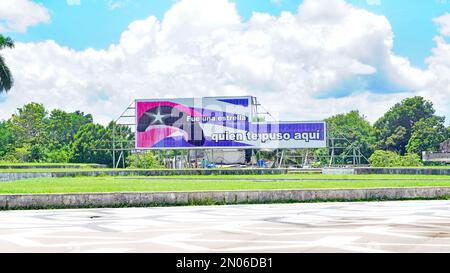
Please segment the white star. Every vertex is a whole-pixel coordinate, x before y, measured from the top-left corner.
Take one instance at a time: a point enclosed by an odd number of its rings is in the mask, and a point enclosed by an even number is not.
[[[159,106],[156,114],[151,113],[147,113],[147,111],[145,114],[150,117],[153,117],[154,119],[152,123],[150,124],[154,124],[160,122],[158,123],[163,123],[163,118],[167,116],[168,115],[162,115],[161,112],[161,108],[160,110]]]

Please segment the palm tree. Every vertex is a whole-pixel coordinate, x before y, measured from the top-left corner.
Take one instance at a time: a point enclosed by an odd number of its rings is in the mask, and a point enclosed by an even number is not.
[[[9,91],[11,88],[13,84],[13,78],[9,69],[5,63],[4,59],[0,54],[0,93]],[[4,36],[0,34],[0,50],[6,48],[12,48],[14,47],[14,43],[12,39],[8,37],[4,37]]]

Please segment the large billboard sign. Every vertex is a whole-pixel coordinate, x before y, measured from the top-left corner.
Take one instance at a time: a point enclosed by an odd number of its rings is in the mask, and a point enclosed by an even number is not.
[[[137,126],[136,135],[136,149],[196,149],[227,148],[254,149],[265,148],[269,149],[286,148],[290,149],[299,148],[315,148],[326,147],[326,124],[322,122],[253,122],[253,110],[252,97],[207,97],[203,98],[174,99],[136,100],[136,122]]]

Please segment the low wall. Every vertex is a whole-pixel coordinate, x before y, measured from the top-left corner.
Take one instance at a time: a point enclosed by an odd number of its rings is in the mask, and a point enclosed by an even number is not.
[[[55,208],[82,207],[105,207],[128,206],[150,206],[173,205],[204,204],[228,204],[251,203],[288,202],[327,201],[387,200],[410,199],[415,199],[419,198],[430,199],[446,198],[450,196],[450,187],[425,187],[421,188],[344,189],[318,190],[275,190],[253,191],[216,191],[182,192],[136,193],[97,193],[75,194],[40,194],[0,195],[0,209],[6,209],[29,208],[47,208],[51,207]]]
[[[330,175],[334,175],[338,174],[342,175],[343,174],[356,174],[355,169],[353,168],[324,168],[322,172],[322,174]]]
[[[52,173],[48,172],[0,172],[0,182],[4,182],[13,181],[24,179],[35,178],[52,177]]]
[[[429,175],[450,175],[450,168],[355,168],[355,174],[404,174]]]
[[[249,169],[175,169],[153,170],[115,170],[81,171],[58,171],[48,172],[44,171],[34,172],[0,172],[0,182],[13,181],[30,178],[55,177],[64,177],[87,176],[131,176],[129,175],[138,176],[160,176],[183,175],[238,175],[261,174],[286,174],[289,169],[252,168],[254,169],[247,168]]]
[[[422,156],[423,161],[436,162],[443,162],[450,163],[450,152],[445,153],[433,152],[424,152],[423,151]]]

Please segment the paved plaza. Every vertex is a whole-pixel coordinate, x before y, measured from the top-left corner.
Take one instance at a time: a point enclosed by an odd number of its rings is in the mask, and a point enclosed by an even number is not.
[[[450,252],[450,201],[406,201],[402,202],[326,203],[256,205],[144,208],[84,209],[58,210],[0,211],[0,252]]]

